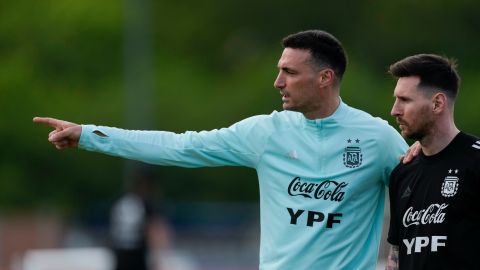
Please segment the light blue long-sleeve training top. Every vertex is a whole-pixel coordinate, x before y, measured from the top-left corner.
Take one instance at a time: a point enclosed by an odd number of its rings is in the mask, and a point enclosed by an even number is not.
[[[160,131],[133,131],[101,126],[83,125],[79,144],[80,148],[155,164],[188,167],[217,166],[244,166],[256,169],[258,175],[260,191],[261,238],[260,243],[260,270],[375,269],[378,253],[383,216],[385,187],[388,182],[390,172],[399,162],[399,156],[406,151],[407,145],[401,136],[385,121],[353,108],[341,102],[335,113],[324,119],[309,120],[300,113],[288,111],[274,112],[269,115],[254,116],[219,130],[193,132],[189,131],[182,134]]]

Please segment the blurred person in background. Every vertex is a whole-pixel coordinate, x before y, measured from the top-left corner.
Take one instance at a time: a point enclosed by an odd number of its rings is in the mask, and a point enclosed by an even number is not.
[[[420,54],[407,57],[391,65],[389,71],[398,80],[394,91],[395,101],[391,113],[397,120],[403,137],[420,141],[421,152],[410,164],[399,164],[391,174],[389,191],[391,206],[391,216],[388,240],[392,245],[387,264],[386,270],[403,269],[439,270],[444,269],[480,269],[476,257],[480,240],[480,203],[478,193],[480,189],[480,139],[459,130],[454,123],[454,105],[459,89],[460,80],[454,60],[432,54]]]
[[[191,167],[216,166],[244,166],[256,169],[259,178],[261,235],[260,244],[260,269],[375,269],[377,260],[383,217],[385,188],[391,171],[399,163],[399,157],[407,150],[407,144],[397,131],[385,121],[349,106],[340,99],[340,87],[347,63],[347,56],[340,42],[329,33],[319,30],[308,30],[289,35],[283,39],[283,52],[278,62],[279,72],[274,84],[281,96],[284,111],[250,117],[229,127],[210,131],[175,133],[163,131],[133,131],[94,125],[81,125],[52,118],[35,117],[33,122],[51,125],[55,130],[49,134],[49,141],[59,149],[75,147],[158,165]]]
[[[111,210],[110,225],[110,232],[111,246],[115,259],[115,270],[148,270],[153,269],[153,265],[159,265],[153,261],[159,254],[154,251],[164,250],[168,244],[168,236],[165,223],[162,218],[162,214],[153,195],[154,189],[154,177],[151,171],[143,169],[137,169],[128,183],[127,191],[115,202]]]

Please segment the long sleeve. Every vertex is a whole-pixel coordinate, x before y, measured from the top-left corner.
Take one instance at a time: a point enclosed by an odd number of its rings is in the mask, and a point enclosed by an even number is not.
[[[159,165],[189,167],[240,166],[255,167],[263,151],[266,138],[268,137],[268,129],[263,125],[268,116],[256,116],[241,121],[229,127],[216,130],[196,132],[190,131],[180,134],[163,131],[143,131],[127,130],[110,127],[90,125],[82,125],[82,132],[78,147],[83,149]]]

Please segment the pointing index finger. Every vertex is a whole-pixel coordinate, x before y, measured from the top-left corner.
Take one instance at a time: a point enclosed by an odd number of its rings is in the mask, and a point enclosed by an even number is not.
[[[43,124],[48,125],[54,128],[57,128],[61,126],[62,121],[57,119],[46,117],[34,117],[33,120],[34,123]]]

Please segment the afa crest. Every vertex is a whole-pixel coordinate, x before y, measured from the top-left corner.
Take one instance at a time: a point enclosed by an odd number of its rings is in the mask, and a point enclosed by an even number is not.
[[[447,176],[442,184],[441,192],[442,196],[447,197],[453,197],[457,192],[459,184],[459,178],[455,176]]]
[[[343,155],[343,162],[346,167],[350,168],[354,168],[359,167],[362,163],[363,157],[362,152],[360,147],[354,146],[350,146],[346,147],[344,152]]]

